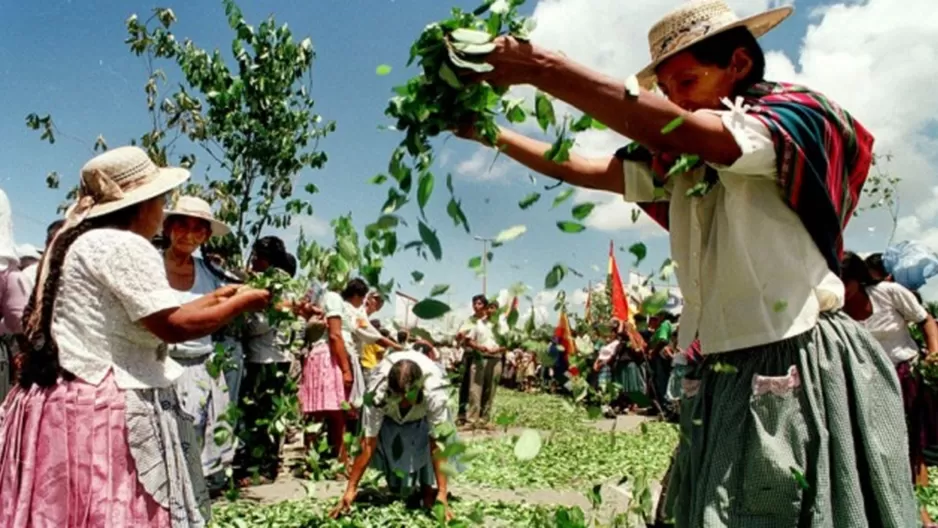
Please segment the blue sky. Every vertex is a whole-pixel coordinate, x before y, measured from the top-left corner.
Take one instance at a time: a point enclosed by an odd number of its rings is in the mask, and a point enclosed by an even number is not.
[[[6,24],[0,35],[0,70],[3,74],[4,118],[0,120],[0,144],[4,145],[4,169],[0,174],[0,186],[8,193],[13,207],[17,241],[39,244],[65,190],[76,181],[79,168],[91,155],[90,146],[101,133],[113,148],[137,136],[148,128],[143,85],[147,73],[143,61],[127,51],[123,21],[133,12],[144,18],[155,5],[173,8],[178,20],[174,30],[178,38],[190,37],[202,48],[229,50],[231,36],[219,1],[153,3],[110,0],[17,2],[0,0]],[[399,139],[397,133],[378,130],[391,88],[415,72],[404,68],[410,43],[428,23],[446,16],[450,6],[475,7],[476,3],[438,0],[354,1],[322,0],[314,2],[258,1],[240,3],[247,19],[255,24],[272,12],[280,23],[289,23],[296,38],[311,36],[317,53],[313,93],[320,115],[337,123],[337,131],[321,143],[330,157],[325,169],[302,174],[302,182],[316,183],[322,192],[314,197],[315,219],[303,221],[308,229],[321,234],[328,219],[350,211],[360,228],[373,219],[385,198],[380,189],[364,182],[387,167],[388,157]],[[650,250],[645,269],[656,268],[667,255],[667,239],[651,229],[590,229],[580,235],[566,235],[556,230],[555,221],[569,216],[571,202],[549,211],[553,191],[544,192],[545,177],[532,186],[525,171],[508,162],[497,165],[495,173],[483,174],[490,164],[471,163],[477,148],[453,138],[439,142],[443,166],[437,168],[437,193],[428,213],[444,244],[443,262],[424,262],[410,253],[397,255],[387,268],[410,294],[420,298],[434,284],[452,284],[453,304],[459,304],[481,289],[481,281],[465,264],[481,251],[481,245],[452,223],[445,212],[443,177],[451,171],[474,233],[491,237],[508,226],[527,224],[528,234],[496,251],[489,273],[489,293],[519,281],[541,290],[546,272],[556,262],[564,262],[601,280],[605,271],[606,252],[611,238],[619,248],[644,239]],[[766,48],[797,58],[812,12],[818,3],[798,0],[796,16],[763,40]],[[51,114],[62,133],[54,146],[39,141],[37,133],[24,127],[24,117],[31,112]],[[541,0],[540,5],[530,0],[527,10],[543,9],[544,16],[576,0]],[[517,208],[517,200],[536,189],[545,193],[540,203],[526,212]],[[54,169],[62,175],[62,191],[46,189],[45,175]],[[629,64],[640,65],[647,56],[646,48],[631,46]],[[423,285],[411,285],[410,272],[416,268],[427,274]],[[375,76],[375,67],[386,62],[395,69],[386,77]],[[628,255],[620,252],[620,268],[624,274],[632,262]],[[567,279],[564,288],[584,287],[586,279]],[[644,40],[644,28],[639,35],[622,36],[631,44]],[[647,28],[655,19],[648,16],[632,23]],[[735,5],[769,3],[765,0],[736,0]],[[416,230],[401,233],[402,242],[416,237]],[[618,16],[628,16],[630,7],[615,7]],[[197,180],[205,172],[202,163],[193,172]],[[595,9],[618,4],[596,0]],[[612,72],[624,78],[630,71]]]

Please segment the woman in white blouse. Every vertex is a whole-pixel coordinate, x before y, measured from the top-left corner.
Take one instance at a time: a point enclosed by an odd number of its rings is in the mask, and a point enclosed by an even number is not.
[[[697,0],[683,3],[652,26],[648,38],[651,63],[624,82],[578,63],[568,56],[507,36],[499,37],[485,59],[492,71],[464,78],[501,86],[528,84],[576,108],[634,142],[613,154],[589,158],[503,128],[478,130],[475,123],[454,123],[459,135],[488,144],[531,169],[573,185],[621,194],[670,232],[671,255],[685,303],[681,319],[680,348],[685,348],[698,336],[705,357],[699,372],[683,381],[682,439],[668,499],[677,527],[780,526],[907,527],[919,522],[909,471],[899,388],[892,366],[871,336],[842,312],[844,288],[839,276],[844,230],[858,201],[872,161],[873,136],[848,113],[822,94],[801,86],[765,80],[765,54],[756,39],[791,15],[792,7],[781,7],[740,19],[723,0]]]
[[[925,338],[927,355],[923,361],[938,362],[938,325],[910,290],[894,282],[880,281],[873,276],[864,260],[854,253],[846,253],[843,263],[843,278],[846,290],[845,312],[858,321],[879,341],[895,368],[901,386],[910,436],[910,458],[916,485],[928,485],[928,474],[923,451],[930,447],[929,439],[935,439],[938,417],[925,415],[919,396],[925,390],[914,370],[915,365],[921,360],[919,348],[909,330],[909,325],[919,325]]]
[[[270,300],[266,291],[225,287],[182,305],[169,284],[162,258],[149,241],[162,226],[164,195],[188,179],[188,171],[175,168],[158,168],[139,147],[124,147],[108,151],[83,166],[78,201],[68,212],[66,223],[43,256],[36,292],[24,316],[27,347],[19,383],[0,411],[0,525],[47,527],[204,527],[210,513],[192,421],[181,411],[173,386],[183,371],[167,354],[167,343],[183,342],[212,334],[242,312],[263,309]]]
[[[364,405],[362,424],[363,428],[362,451],[354,460],[346,491],[332,515],[334,519],[345,512],[355,500],[361,478],[370,465],[382,472],[390,490],[401,497],[413,492],[421,492],[424,504],[428,508],[439,502],[447,507],[447,478],[442,466],[446,461],[438,446],[445,424],[454,430],[447,407],[447,381],[435,363],[423,354],[412,349],[388,355],[377,367],[368,389],[374,400]]]

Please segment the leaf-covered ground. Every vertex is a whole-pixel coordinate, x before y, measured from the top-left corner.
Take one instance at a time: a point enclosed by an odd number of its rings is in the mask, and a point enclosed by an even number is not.
[[[421,509],[408,508],[403,502],[387,502],[379,500],[375,503],[356,506],[351,513],[338,520],[333,520],[327,517],[335,501],[307,500],[303,501],[289,501],[262,507],[247,502],[219,505],[214,508],[214,518],[210,526],[217,528],[235,528],[258,527],[283,528],[438,528],[442,525],[431,513]],[[457,520],[449,525],[454,528],[461,526],[481,526],[555,528],[557,515],[565,516],[565,508],[502,503],[464,502],[454,500],[451,505],[453,513]]]
[[[495,438],[472,443],[472,450],[476,455],[467,471],[458,478],[482,487],[544,489],[580,489],[604,481],[642,473],[656,479],[661,477],[667,468],[679,436],[674,426],[662,423],[648,423],[639,431],[627,433],[603,433],[583,427],[578,431],[564,430],[544,434],[544,444],[539,454],[531,461],[517,461],[513,449],[514,437]]]
[[[643,474],[657,480],[665,470],[678,437],[674,427],[664,423],[646,423],[630,432],[600,432],[582,408],[575,409],[559,397],[541,394],[523,394],[508,390],[498,390],[495,415],[501,417],[504,426],[515,432],[520,428],[537,429],[543,441],[541,449],[531,461],[518,460],[515,451],[516,436],[509,433],[470,441],[470,450],[475,455],[464,472],[451,483],[454,495],[450,505],[458,522],[449,527],[478,526],[569,528],[611,525],[589,524],[589,516],[596,515],[611,523],[612,516],[622,511],[611,498],[600,510],[591,510],[589,490],[601,482],[618,482],[622,477]],[[410,507],[363,483],[360,500],[353,512],[337,522],[327,518],[336,498],[309,490],[322,490],[322,484],[307,488],[308,499],[286,500],[273,504],[261,504],[245,500],[233,503],[221,502],[215,505],[212,527],[224,528],[265,527],[287,528],[324,527],[388,528],[399,527],[440,527],[440,523],[428,512]],[[297,499],[304,496],[302,492],[288,498]],[[275,492],[274,500],[286,498]],[[557,499],[545,499],[545,493]]]
[[[500,389],[496,396],[494,412],[495,420],[504,426],[506,421],[512,427],[519,427],[536,429],[544,431],[567,431],[582,430],[589,427],[586,411],[580,407],[574,407],[567,401],[555,395],[536,393],[523,393],[510,390]]]

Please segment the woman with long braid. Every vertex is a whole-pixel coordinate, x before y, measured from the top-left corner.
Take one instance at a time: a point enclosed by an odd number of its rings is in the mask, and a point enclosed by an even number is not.
[[[173,386],[183,370],[167,353],[166,343],[180,343],[213,333],[242,312],[262,309],[270,302],[267,291],[229,286],[182,305],[169,285],[161,256],[149,241],[162,226],[164,195],[188,179],[188,170],[158,167],[137,147],[124,147],[105,152],[82,167],[78,201],[69,210],[66,223],[49,246],[40,265],[37,286],[24,315],[26,348],[18,384],[0,409],[0,527],[204,527],[210,514],[192,422],[181,411]]]

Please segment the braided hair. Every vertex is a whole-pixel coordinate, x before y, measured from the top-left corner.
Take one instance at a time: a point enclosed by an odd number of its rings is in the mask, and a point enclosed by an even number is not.
[[[73,380],[76,376],[61,368],[57,343],[52,335],[51,328],[57,296],[59,290],[65,257],[74,242],[82,235],[94,229],[105,227],[127,228],[139,214],[140,209],[139,205],[134,205],[97,218],[86,220],[75,226],[58,233],[43,256],[40,269],[45,265],[45,259],[49,259],[48,270],[42,290],[42,298],[37,298],[38,287],[33,290],[23,315],[24,326],[27,326],[21,339],[22,362],[18,371],[18,382],[20,386],[27,389],[34,384],[44,388],[55,385],[59,377],[68,381]],[[36,310],[40,311],[38,328],[29,328],[27,323]]]

